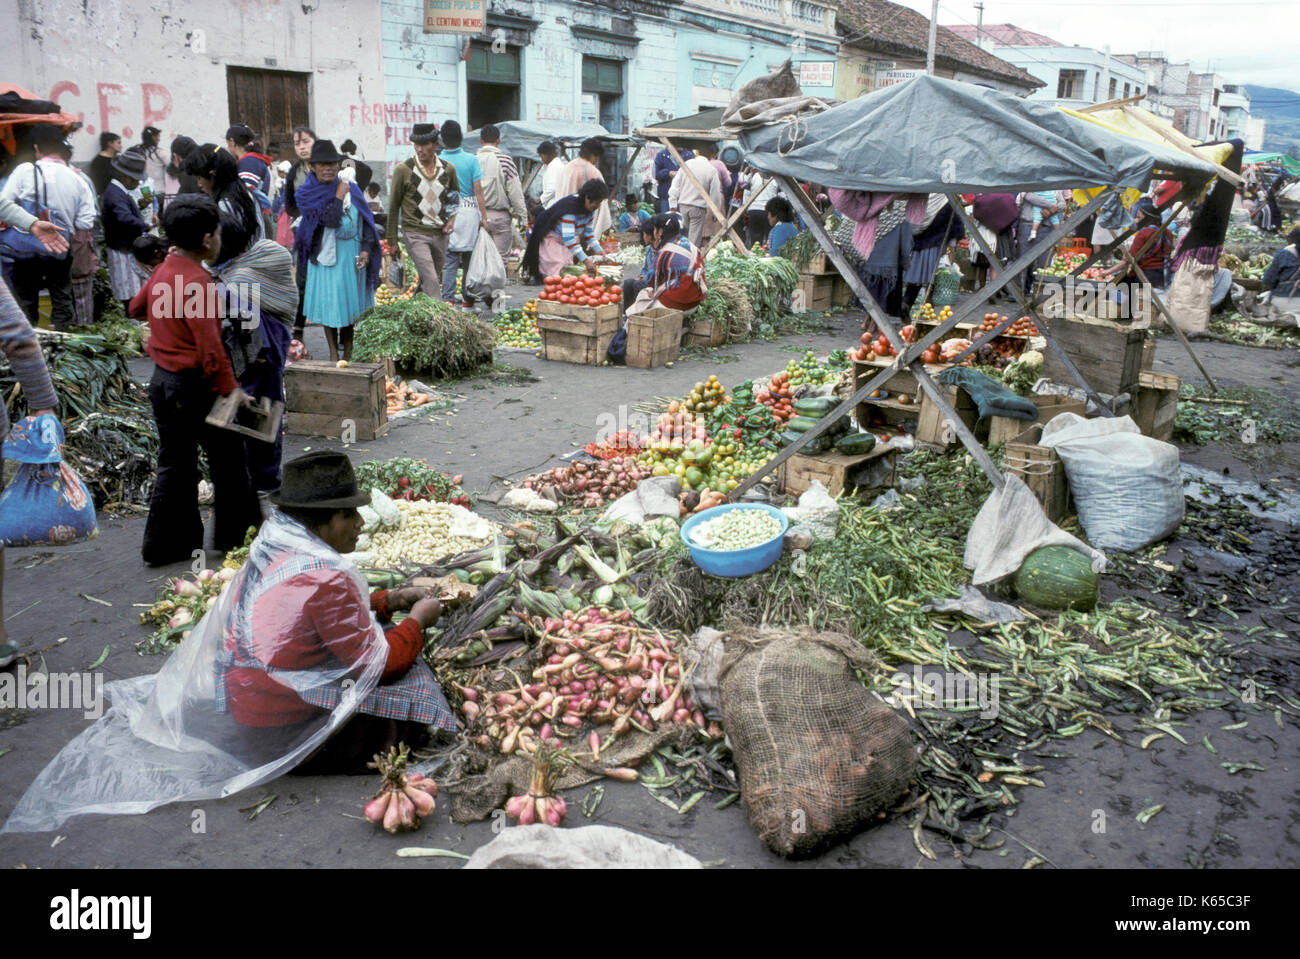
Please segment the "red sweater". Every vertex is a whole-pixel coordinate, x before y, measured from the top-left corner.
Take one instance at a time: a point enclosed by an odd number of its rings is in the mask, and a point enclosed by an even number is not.
[[[338,570],[323,569],[304,572],[280,582],[253,603],[254,649],[259,660],[279,669],[314,669],[337,671],[341,664],[359,666],[369,655],[373,642],[370,609],[385,622],[390,618],[386,591],[373,592],[367,604],[351,577]],[[232,668],[225,674],[230,713],[239,724],[254,727],[286,726],[319,716],[321,709],[303,701],[295,692],[256,668]],[[402,678],[422,651],[424,637],[418,621],[410,617],[386,633],[388,648],[385,670],[379,682],[386,683]],[[227,633],[225,642],[233,648],[235,637],[233,631]]]
[[[173,372],[200,370],[215,392],[224,396],[236,389],[238,385],[221,339],[221,313],[217,291],[211,275],[192,259],[176,253],[170,253],[128,305],[130,314],[149,323],[150,334],[146,348],[149,355],[160,368]]]

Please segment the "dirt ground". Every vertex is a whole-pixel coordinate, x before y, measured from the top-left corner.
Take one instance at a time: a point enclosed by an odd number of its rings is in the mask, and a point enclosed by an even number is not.
[[[1289,718],[1280,729],[1270,713],[1223,710],[1194,714],[1182,732],[1189,745],[1166,738],[1144,751],[1137,746],[1144,733],[1118,722],[1123,745],[1093,731],[1043,748],[1071,757],[1043,759],[1045,789],[1029,788],[993,824],[1007,842],[999,851],[957,851],[938,834],[926,835],[939,860],[922,859],[899,819],[868,829],[812,861],[787,862],[762,847],[738,803],[720,812],[704,801],[682,816],[655,801],[644,787],[608,781],[593,822],[618,826],[667,842],[717,867],[817,868],[830,867],[1019,868],[1034,856],[1055,867],[1286,867],[1300,862],[1300,802],[1295,787],[1300,756],[1300,728]],[[53,834],[0,835],[0,867],[345,867],[458,868],[457,859],[398,859],[396,848],[417,844],[470,853],[493,837],[492,823],[453,824],[443,808],[417,834],[394,839],[356,818],[372,787],[369,778],[286,777],[225,800],[167,806],[139,816],[81,818]],[[860,314],[830,317],[835,333],[728,347],[654,371],[547,363],[526,351],[500,351],[498,362],[518,369],[451,385],[458,404],[448,413],[397,421],[383,439],[347,449],[354,460],[418,455],[463,478],[475,495],[502,491],[501,481],[544,469],[592,438],[603,417],[655,397],[682,395],[712,372],[728,383],[775,371],[805,348],[823,354],[856,341]],[[135,604],[149,604],[163,578],[184,568],[149,570],[138,560],[143,518],[104,518],[97,541],[60,552],[9,551],[4,587],[10,634],[35,666],[66,672],[84,670],[109,647],[100,670],[108,681],[156,671],[163,658],[138,656],[133,647],[145,636]],[[0,817],[6,816],[34,777],[88,722],[78,710],[0,710]],[[1296,560],[1295,528],[1266,520],[1251,535],[1260,546],[1245,565],[1191,542],[1171,542],[1169,563],[1191,554],[1201,579],[1249,577],[1284,593],[1295,579],[1268,575],[1271,562]],[[1258,385],[1300,402],[1296,353],[1201,342],[1195,348],[1223,386]],[[1297,446],[1250,447],[1237,443],[1184,450],[1184,461],[1241,479],[1296,487]],[[1252,648],[1295,688],[1300,664],[1296,614],[1261,604],[1237,621],[1219,625],[1247,644],[1246,630],[1263,623],[1291,638]],[[1166,336],[1159,341],[1155,368],[1195,382],[1199,377],[1179,343]],[[293,436],[285,457],[338,443]],[[590,786],[571,792],[569,824],[587,824],[576,806]],[[251,822],[241,810],[270,795],[277,799]],[[1135,822],[1135,813],[1159,802],[1166,808],[1144,826]],[[1220,764],[1226,760],[1264,766],[1230,775]],[[323,335],[312,329],[307,346],[324,357]],[[1200,741],[1208,734],[1218,751],[1214,755]],[[196,831],[196,810],[203,810],[204,830]],[[1244,719],[1247,727],[1223,731]]]

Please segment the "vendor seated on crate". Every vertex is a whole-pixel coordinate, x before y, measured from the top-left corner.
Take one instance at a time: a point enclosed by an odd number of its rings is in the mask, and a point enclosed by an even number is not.
[[[346,723],[297,766],[295,772],[315,774],[364,772],[367,760],[401,741],[411,746],[424,742],[430,726],[454,732],[458,726],[433,674],[420,658],[426,629],[437,623],[443,607],[425,588],[372,591],[343,554],[354,551],[363,525],[358,510],[370,497],[358,491],[351,463],[343,453],[320,451],[285,463],[282,488],[272,498],[278,508],[253,542],[247,563],[235,577],[214,612],[221,612],[216,657],[216,712],[229,715],[241,727],[267,733],[267,738],[299,740],[299,731],[310,731],[351,703],[344,691],[356,699]],[[410,610],[406,620],[385,632],[381,626],[397,610]],[[244,733],[244,744],[257,739]]]
[[[1134,206],[1133,213],[1139,228],[1131,239],[1128,248],[1152,286],[1163,290],[1166,285],[1166,268],[1169,257],[1173,250],[1173,240],[1168,228],[1164,225],[1153,201],[1144,197]],[[1106,280],[1122,274],[1124,283],[1139,283],[1138,275],[1131,271],[1126,258],[1105,272]]]
[[[677,215],[671,213],[657,214],[643,228],[643,236],[647,237],[649,246],[653,248],[653,265],[647,253],[646,284],[637,295],[635,301],[625,309],[628,314],[635,314],[657,306],[672,310],[693,311],[708,293],[705,278],[705,262],[701,251],[681,235],[681,221]]]

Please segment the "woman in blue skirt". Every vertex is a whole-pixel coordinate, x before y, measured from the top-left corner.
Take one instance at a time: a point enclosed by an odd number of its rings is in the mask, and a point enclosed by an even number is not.
[[[343,158],[329,140],[316,140],[312,147],[309,163],[312,172],[294,194],[301,216],[295,246],[298,271],[306,271],[303,311],[306,321],[324,326],[331,362],[341,359],[351,360],[354,322],[360,314],[372,306],[379,282],[381,255],[374,217],[360,188],[339,175]]]

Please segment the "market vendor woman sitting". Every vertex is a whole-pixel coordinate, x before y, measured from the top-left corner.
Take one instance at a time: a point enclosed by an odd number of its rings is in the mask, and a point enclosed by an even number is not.
[[[695,309],[708,294],[705,279],[704,257],[698,248],[681,235],[681,222],[676,214],[666,213],[657,215],[641,227],[648,246],[654,250],[653,257],[647,253],[646,265],[641,278],[627,283],[641,283],[641,288],[632,303],[626,303],[631,288],[625,283],[624,291],[627,314],[635,314],[655,306],[673,310],[690,311]]]
[[[283,486],[273,498],[279,511],[267,525],[298,540],[303,545],[319,544],[317,548],[278,549],[231,584],[237,590],[217,657],[217,711],[226,712],[242,727],[280,730],[314,722],[340,704],[347,681],[318,683],[312,674],[359,671],[367,661],[382,653],[382,672],[347,724],[297,767],[296,772],[317,774],[361,772],[372,755],[401,741],[413,746],[425,740],[428,725],[452,731],[458,727],[431,671],[420,658],[426,630],[442,615],[439,601],[418,588],[363,593],[360,579],[339,556],[354,551],[363,523],[357,508],[370,500],[358,491],[350,462],[343,453],[324,451],[305,455],[285,465]],[[375,627],[399,610],[410,610],[407,619],[383,633]]]

